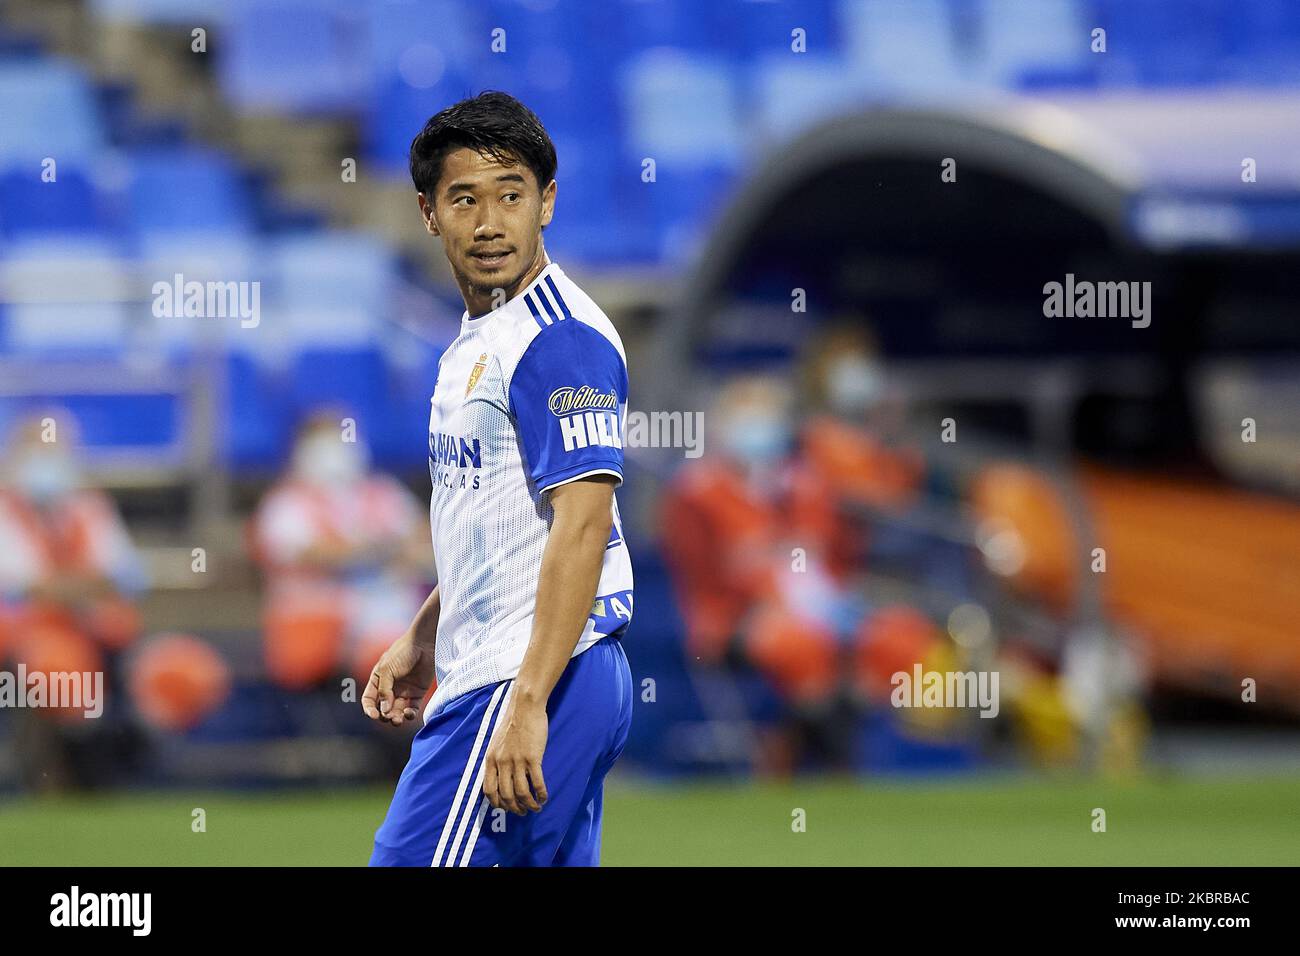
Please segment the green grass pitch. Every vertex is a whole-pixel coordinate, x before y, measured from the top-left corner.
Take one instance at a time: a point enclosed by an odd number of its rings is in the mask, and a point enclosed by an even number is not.
[[[1129,781],[1021,777],[945,782],[872,782],[819,778],[780,784],[654,784],[623,777],[607,785],[603,858],[604,865],[1010,865],[1295,865],[1300,862],[1300,778],[1142,778]],[[0,802],[0,865],[362,865],[368,858],[373,833],[386,808],[390,790],[372,788],[251,795],[185,792],[23,799]],[[194,807],[206,811],[206,833],[190,830]],[[1106,833],[1092,832],[1092,810],[1106,810]],[[805,830],[797,833],[792,826],[798,809],[804,810]]]

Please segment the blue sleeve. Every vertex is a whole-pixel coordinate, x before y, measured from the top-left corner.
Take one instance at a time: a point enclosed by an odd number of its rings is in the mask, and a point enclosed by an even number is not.
[[[541,492],[587,474],[604,473],[615,475],[621,485],[623,469],[622,425],[626,410],[628,382],[625,363],[613,343],[593,327],[576,319],[548,325],[534,337],[518,363],[509,387],[509,400],[529,474]]]

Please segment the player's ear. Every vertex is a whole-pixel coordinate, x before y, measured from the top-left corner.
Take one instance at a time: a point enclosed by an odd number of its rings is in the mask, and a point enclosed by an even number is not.
[[[551,222],[554,212],[554,207],[557,188],[557,182],[553,179],[542,192],[542,211],[540,223],[543,227],[547,225]]]
[[[425,195],[422,193],[417,193],[419,206],[425,229],[431,236],[439,236],[440,234],[435,220],[433,215],[434,209],[433,203],[426,199]]]

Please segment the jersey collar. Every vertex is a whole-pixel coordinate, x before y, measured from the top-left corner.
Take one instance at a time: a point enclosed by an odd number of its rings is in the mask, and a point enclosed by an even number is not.
[[[524,298],[528,293],[535,289],[548,278],[557,275],[563,274],[557,263],[552,259],[527,287],[521,288],[517,294],[508,300],[500,307],[476,317],[470,317],[467,308],[462,315],[462,333],[479,329],[485,326],[492,317],[500,313],[516,313],[522,309],[526,309]]]

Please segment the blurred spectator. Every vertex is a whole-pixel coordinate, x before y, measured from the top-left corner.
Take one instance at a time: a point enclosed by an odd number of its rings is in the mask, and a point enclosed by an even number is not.
[[[120,653],[137,639],[142,621],[134,600],[147,586],[141,558],[111,497],[86,485],[77,454],[76,426],[69,413],[58,411],[20,421],[10,441],[0,493],[0,656],[23,664],[30,673],[103,673],[104,694],[111,700],[118,687]],[[37,762],[26,769],[36,782],[49,787],[91,782],[114,770],[125,754],[115,743],[129,743],[130,735],[116,737],[125,713],[109,706],[105,717],[88,721],[77,708],[23,710],[21,733],[36,744],[20,750]]]
[[[0,487],[0,595],[11,640],[20,645],[30,634],[43,630],[67,631],[114,653],[128,646],[139,634],[140,616],[132,600],[146,585],[142,563],[116,506],[105,493],[86,487],[77,457],[75,427],[69,416],[62,413],[21,421],[10,444],[4,485]]]
[[[848,764],[856,716],[865,704],[887,697],[889,683],[876,680],[874,644],[897,630],[892,621],[925,617],[908,607],[893,608],[887,622],[875,622],[853,579],[865,570],[872,514],[907,507],[915,500],[924,469],[919,451],[897,447],[904,420],[900,403],[889,394],[872,340],[861,325],[838,325],[810,342],[800,367],[801,421],[796,419],[790,386],[781,379],[751,376],[736,379],[721,391],[710,419],[723,453],[688,464],[677,476],[660,506],[666,546],[686,621],[690,654],[705,663],[755,667],[784,700],[792,719],[765,741],[770,769],[790,769],[806,756]]]
[[[800,440],[805,459],[837,498],[840,513],[847,513],[851,505],[881,508],[904,506],[913,500],[925,468],[918,450],[899,446],[905,424],[902,403],[890,390],[874,342],[864,323],[836,324],[809,342],[802,364],[803,391],[812,410],[803,423]]]
[[[267,667],[273,682],[290,689],[306,689],[343,670],[364,683],[377,657],[408,627],[428,590],[422,586],[431,575],[431,554],[422,507],[408,489],[389,476],[370,471],[367,445],[343,434],[336,414],[321,412],[310,416],[300,427],[289,472],[270,489],[255,514],[252,527],[253,552],[268,577],[263,624]]]
[[[781,380],[752,376],[736,379],[722,389],[709,420],[722,453],[690,462],[677,475],[660,504],[665,547],[686,622],[689,654],[707,665],[751,666],[760,671],[789,707],[788,724],[767,730],[763,760],[768,770],[789,771],[805,752],[818,751],[836,761],[843,756],[843,740],[833,739],[845,726],[836,714],[841,680],[840,645],[853,641],[863,609],[848,588],[837,559],[853,551],[838,541],[842,527],[835,517],[835,498],[821,476],[796,455],[789,389]]]

